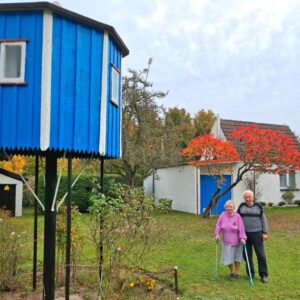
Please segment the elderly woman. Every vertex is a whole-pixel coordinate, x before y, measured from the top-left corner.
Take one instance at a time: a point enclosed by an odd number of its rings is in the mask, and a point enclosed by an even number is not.
[[[265,252],[264,247],[264,241],[268,238],[267,234],[268,228],[267,220],[262,208],[262,206],[258,203],[254,202],[254,193],[250,190],[246,190],[243,195],[244,202],[240,204],[240,205],[237,211],[239,213],[243,220],[247,237],[247,241],[246,246],[249,260],[250,270],[253,278],[254,276],[253,251],[253,247],[257,257],[259,273],[262,282],[265,283],[268,281],[268,271]],[[247,272],[249,275],[248,265],[247,267]]]
[[[215,229],[215,238],[217,242],[221,237],[223,242],[222,249],[221,262],[229,267],[230,271],[229,277],[236,278],[240,278],[240,263],[243,259],[243,248],[242,244],[247,240],[246,236],[243,222],[241,216],[234,211],[235,207],[234,201],[230,200],[225,203],[225,210],[219,217]]]

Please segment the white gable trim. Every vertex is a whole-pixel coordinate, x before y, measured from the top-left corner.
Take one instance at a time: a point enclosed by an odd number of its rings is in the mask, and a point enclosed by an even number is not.
[[[51,92],[52,58],[52,42],[53,20],[53,16],[51,11],[44,10],[43,21],[43,37],[42,60],[42,71],[41,94],[41,101],[40,140],[40,147],[43,152],[48,149],[50,145],[50,134],[51,112]]]
[[[100,155],[105,155],[106,147],[106,126],[107,104],[107,83],[108,61],[108,33],[104,32],[103,44],[103,48],[102,69],[102,79],[101,98],[101,102],[100,123],[100,128],[99,147],[99,151]]]

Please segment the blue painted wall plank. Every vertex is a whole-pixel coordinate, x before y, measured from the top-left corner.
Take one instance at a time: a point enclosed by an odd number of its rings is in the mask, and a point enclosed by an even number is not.
[[[103,43],[103,35],[93,29],[92,33],[91,48],[91,60],[90,62],[91,66],[90,87],[89,85],[90,93],[90,110],[91,112],[89,128],[90,135],[89,144],[89,149],[92,151],[97,153],[99,150],[99,143],[100,121],[100,92],[102,87],[101,84],[102,57],[103,49],[102,47]]]
[[[81,88],[76,90],[76,100],[75,119],[74,138],[74,142],[79,151],[88,150],[89,144],[89,138],[90,110],[90,87],[89,85],[91,68],[90,64],[91,48],[90,49],[91,41],[91,30],[88,29],[82,26],[77,26],[77,55],[76,66],[77,64],[76,72],[77,76],[76,81],[76,86]]]
[[[61,74],[62,70],[61,65],[62,51],[61,53],[62,43],[61,39],[62,29],[62,24],[61,20],[57,17],[53,15],[53,21],[52,44],[52,68],[51,91],[51,118],[50,141],[50,149],[58,149],[58,141],[57,141],[59,134],[59,124],[58,119],[60,98],[61,80]],[[58,116],[55,119],[54,116]]]
[[[106,147],[106,155],[110,157],[120,157],[120,111],[121,107],[120,98],[120,93],[119,96],[119,105],[117,106],[111,102],[111,68],[112,64],[116,66],[120,72],[121,70],[121,66],[119,56],[120,58],[120,52],[114,41],[110,37],[109,42],[109,57],[108,74],[108,78],[107,82],[108,86],[107,112],[107,129],[106,136],[107,134]],[[121,75],[119,85],[121,91]]]
[[[57,120],[59,123],[59,129],[58,144],[59,148],[64,150],[73,149],[73,137],[72,133],[73,127],[74,105],[76,105],[75,101],[75,91],[76,87],[75,83],[76,77],[76,25],[64,19],[62,20],[61,49],[61,76],[60,97],[59,110]]]

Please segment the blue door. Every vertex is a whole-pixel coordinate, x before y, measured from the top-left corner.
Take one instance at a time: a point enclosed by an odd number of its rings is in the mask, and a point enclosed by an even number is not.
[[[210,196],[214,193],[216,189],[216,185],[212,176],[206,175],[201,175],[200,178],[200,212],[201,216],[203,214],[205,209],[208,205],[210,201]],[[227,200],[231,199],[231,190],[224,195],[224,196],[220,198],[218,204],[213,208],[211,213],[214,214],[219,214],[225,210],[224,205]],[[221,190],[220,192],[226,189],[231,183],[231,176],[229,175],[224,175],[225,181],[222,185]]]

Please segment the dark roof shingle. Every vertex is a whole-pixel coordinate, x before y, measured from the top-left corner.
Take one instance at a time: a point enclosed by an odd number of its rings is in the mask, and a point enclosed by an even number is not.
[[[280,131],[286,136],[290,137],[295,143],[296,147],[300,152],[300,144],[295,135],[287,125],[279,125],[275,124],[261,123],[242,121],[232,120],[220,119],[220,125],[223,132],[227,140],[232,141],[232,138],[230,137],[230,133],[234,131],[234,129],[241,127],[249,127],[247,126],[255,125],[263,129],[277,130]]]

